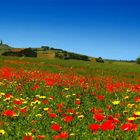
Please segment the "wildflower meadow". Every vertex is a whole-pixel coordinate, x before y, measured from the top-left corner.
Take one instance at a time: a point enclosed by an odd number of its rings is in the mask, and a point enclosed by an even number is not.
[[[95,62],[89,62],[69,60],[52,60],[24,58],[23,59],[19,58],[2,57],[0,60],[0,140],[37,140],[41,139],[48,140],[57,140],[61,139],[68,140],[129,140],[140,139],[140,67],[135,64],[129,64],[109,63],[99,64]]]

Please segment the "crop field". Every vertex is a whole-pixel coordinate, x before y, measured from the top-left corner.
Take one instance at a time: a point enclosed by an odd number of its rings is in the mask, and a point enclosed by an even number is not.
[[[48,140],[109,140],[135,140],[140,139],[140,66],[134,63],[116,62],[106,62],[102,64],[100,63],[86,61],[51,59],[47,60],[44,58],[28,58],[6,57],[0,57],[0,140],[37,140],[41,139]]]

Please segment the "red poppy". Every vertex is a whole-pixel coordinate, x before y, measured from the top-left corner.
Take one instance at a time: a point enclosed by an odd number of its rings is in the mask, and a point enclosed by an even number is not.
[[[22,101],[20,100],[15,100],[14,99],[13,104],[20,105],[22,104]]]
[[[114,124],[110,121],[108,120],[104,122],[103,122],[100,127],[102,131],[111,130],[115,129],[114,128]]]
[[[65,132],[60,132],[62,133],[58,134],[59,139],[64,139],[68,138],[68,134]]]
[[[18,110],[18,107],[14,107],[13,110],[16,111]]]
[[[119,122],[118,118],[113,118],[113,123],[114,123],[118,124]]]
[[[48,113],[48,116],[51,118],[55,118],[57,115],[54,113]]]
[[[57,104],[57,108],[61,108],[63,105],[64,104],[61,103]]]
[[[68,138],[68,134],[66,132],[62,132],[57,135],[53,136],[52,135],[52,139],[56,140],[60,139],[64,139]]]
[[[135,131],[137,130],[138,124],[132,124],[132,130]]]
[[[78,105],[82,102],[79,101],[76,101],[75,99],[74,104]]]
[[[92,95],[96,95],[96,92],[92,92]]]
[[[129,123],[125,123],[127,124],[122,124],[120,127],[121,130],[126,131],[130,131],[131,130],[131,126],[133,126]]]
[[[23,136],[23,140],[32,140],[32,136]]]
[[[136,102],[140,102],[140,97],[135,97],[134,100]]]
[[[67,116],[63,118],[64,122],[69,122],[73,120],[73,117],[71,116]]]
[[[58,109],[57,112],[60,113],[63,111],[60,109]]]
[[[74,112],[73,109],[68,109],[67,112],[69,113],[73,113]]]
[[[111,110],[111,106],[109,105],[108,105],[105,107],[109,110]]]
[[[10,98],[11,96],[11,94],[5,94],[5,98]]]
[[[26,108],[22,109],[21,108],[20,113],[26,113],[26,109],[24,109]]]
[[[52,96],[49,97],[50,100],[54,100],[54,97]]]
[[[99,122],[103,120],[104,118],[105,117],[101,114],[94,114],[93,117],[97,122]]]
[[[98,124],[91,124],[87,127],[92,131],[97,131],[99,128]]]
[[[60,131],[61,127],[60,126],[56,124],[52,124],[50,128],[51,130]]]
[[[43,104],[47,104],[48,102],[49,101],[45,99],[43,100],[42,101]]]
[[[98,100],[102,100],[104,97],[103,95],[98,95],[97,98]]]
[[[67,115],[68,114],[64,113],[60,116],[64,117],[67,116]]]
[[[2,115],[12,117],[16,114],[11,110],[4,110],[2,113]]]
[[[32,99],[34,100],[32,101],[37,101],[39,99],[36,97]]]
[[[120,116],[119,112],[118,114],[115,114],[115,117],[119,118]]]
[[[107,117],[108,121],[111,121],[113,123],[117,123],[115,124],[119,123],[119,120],[117,118],[113,118],[113,117],[114,116],[110,115],[108,116]]]

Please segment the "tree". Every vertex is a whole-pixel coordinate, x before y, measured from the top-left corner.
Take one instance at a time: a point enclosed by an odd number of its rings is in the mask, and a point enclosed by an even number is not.
[[[3,45],[2,39],[0,42],[1,45]]]
[[[95,62],[104,63],[104,59],[103,61],[102,57],[97,58],[95,60],[97,61]]]
[[[136,59],[136,63],[139,64],[140,64],[140,56]]]
[[[42,46],[40,47],[44,49],[44,51],[45,51],[49,50],[49,46]]]

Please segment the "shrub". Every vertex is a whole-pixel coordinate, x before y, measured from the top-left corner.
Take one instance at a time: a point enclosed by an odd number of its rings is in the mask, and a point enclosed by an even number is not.
[[[139,64],[140,64],[140,56],[136,59],[136,63]]]
[[[104,63],[104,59],[103,61],[102,57],[97,58],[95,60],[97,61],[95,62]]]

